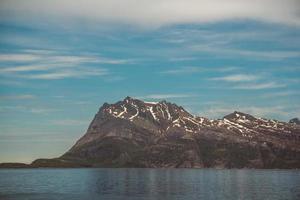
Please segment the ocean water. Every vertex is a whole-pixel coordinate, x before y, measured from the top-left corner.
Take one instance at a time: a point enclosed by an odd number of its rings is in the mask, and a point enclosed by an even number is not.
[[[205,169],[0,169],[0,199],[41,200],[51,200],[55,199],[68,200],[74,199],[101,200],[158,200],[174,200],[178,199],[187,200],[239,200],[269,200],[300,199],[300,170],[227,170]]]

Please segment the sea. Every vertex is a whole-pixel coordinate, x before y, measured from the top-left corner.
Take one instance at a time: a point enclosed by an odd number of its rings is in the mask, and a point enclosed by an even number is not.
[[[71,200],[163,200],[273,200],[300,200],[300,170],[268,170],[246,169],[159,169],[109,168],[101,169],[97,168],[67,169],[0,169],[0,200]]]

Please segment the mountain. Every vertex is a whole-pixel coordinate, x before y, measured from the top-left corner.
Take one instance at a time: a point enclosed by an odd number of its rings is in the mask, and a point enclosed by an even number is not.
[[[157,102],[147,102],[127,97],[122,101],[112,104],[105,103],[99,110],[85,133],[70,150],[58,158],[50,159],[37,159],[29,166],[34,167],[137,167],[160,168],[233,168],[300,168],[300,126],[296,123],[289,123],[259,118],[236,111],[219,120],[211,120],[203,117],[193,116],[182,107],[165,101]]]
[[[294,118],[290,120],[289,123],[291,123],[295,124],[300,125],[300,120],[298,118]]]

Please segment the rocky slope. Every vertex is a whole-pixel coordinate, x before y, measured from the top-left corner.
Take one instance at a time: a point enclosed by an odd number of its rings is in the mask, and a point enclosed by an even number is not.
[[[142,101],[128,97],[122,101],[112,104],[105,103],[96,114],[85,135],[77,141],[71,149],[59,158],[51,159],[38,159],[31,164],[32,167],[143,167],[164,168],[168,167],[203,168],[211,167],[218,168],[300,168],[300,127],[296,122],[288,123],[258,118],[239,112],[233,112],[222,119],[212,120],[202,117],[193,116],[181,107],[165,101],[155,103]]]

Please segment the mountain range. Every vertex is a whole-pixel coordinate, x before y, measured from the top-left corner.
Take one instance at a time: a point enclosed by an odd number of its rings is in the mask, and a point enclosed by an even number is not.
[[[104,103],[97,113],[84,134],[71,149],[58,158],[48,159],[37,159],[28,165],[20,163],[1,163],[0,167],[128,167],[155,168],[300,168],[300,128],[299,119],[295,118],[287,122],[258,118],[248,114],[236,111],[225,116],[221,119],[212,120],[204,117],[195,116],[186,111],[183,107],[165,101],[155,102],[147,102],[132,98],[128,97],[114,104]]]

